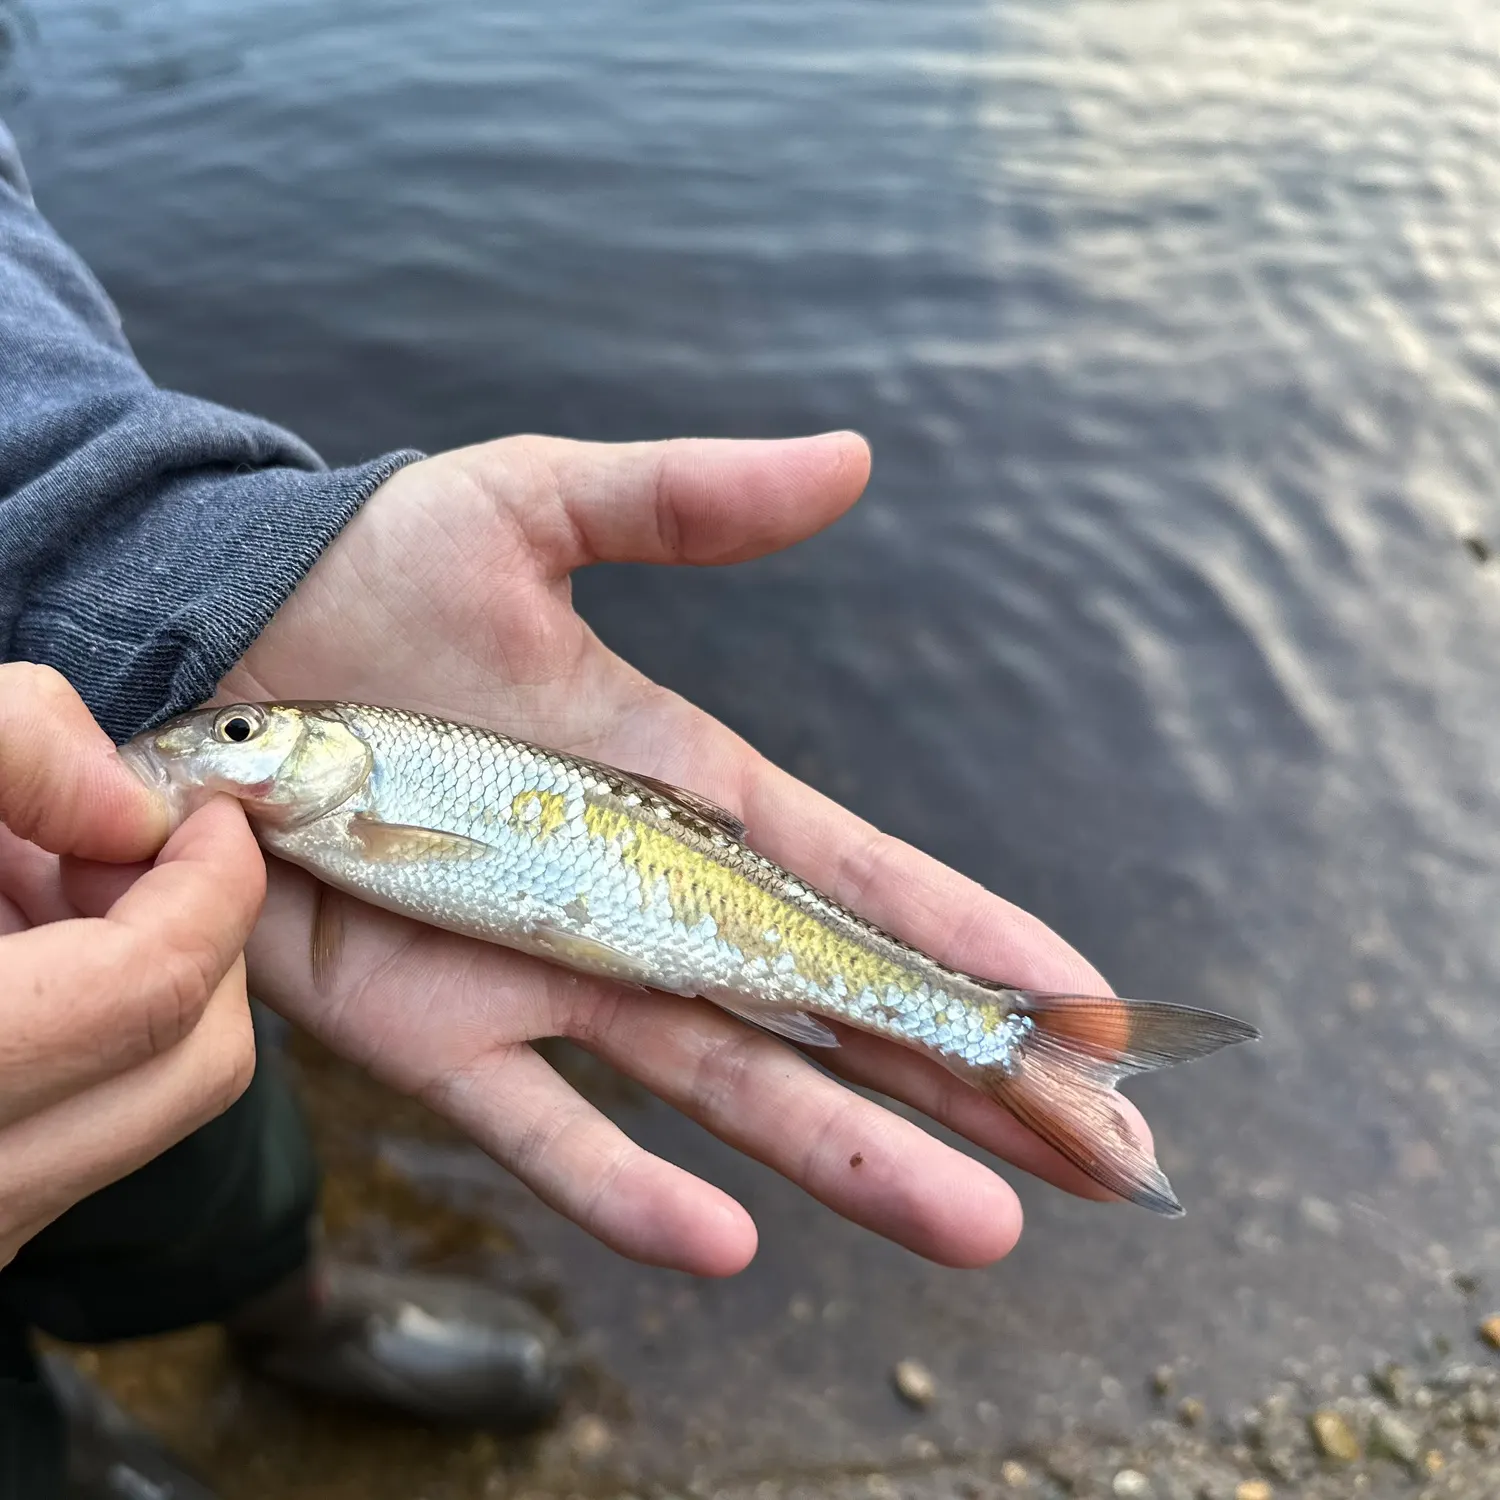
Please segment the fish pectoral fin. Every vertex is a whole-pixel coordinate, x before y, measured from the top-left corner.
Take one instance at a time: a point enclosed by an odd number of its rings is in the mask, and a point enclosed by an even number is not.
[[[625,953],[599,940],[544,925],[531,927],[527,935],[527,948],[533,953],[571,969],[610,978],[620,982],[646,987],[660,987],[648,962]]]
[[[737,992],[725,990],[706,993],[701,997],[755,1026],[802,1045],[823,1048],[837,1048],[840,1042],[834,1032],[822,1022],[804,1012],[783,1010],[764,1005],[758,1005]]]
[[[359,813],[349,819],[349,831],[360,843],[366,857],[377,862],[394,862],[425,859],[453,859],[476,858],[492,851],[490,845],[461,834],[418,826],[387,822],[369,814]]]

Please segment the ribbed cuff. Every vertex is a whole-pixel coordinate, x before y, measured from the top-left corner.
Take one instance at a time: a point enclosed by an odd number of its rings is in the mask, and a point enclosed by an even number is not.
[[[32,596],[17,633],[16,656],[53,664],[77,685],[100,723],[118,741],[210,697],[326,549],[381,483],[423,454],[402,449],[362,465],[330,471],[277,467],[249,470],[193,470],[169,478],[112,536],[88,538]]]

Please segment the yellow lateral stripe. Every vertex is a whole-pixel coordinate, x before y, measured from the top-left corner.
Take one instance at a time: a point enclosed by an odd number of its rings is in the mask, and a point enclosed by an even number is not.
[[[809,913],[677,838],[669,829],[612,801],[587,797],[583,817],[589,835],[602,841],[639,876],[643,906],[664,881],[673,917],[691,929],[707,917],[713,919],[720,939],[736,948],[748,962],[762,957],[773,963],[784,955],[790,956],[802,978],[827,992],[836,977],[842,979],[851,997],[870,989],[878,998],[891,988],[910,994],[923,982],[916,972],[842,936]]]

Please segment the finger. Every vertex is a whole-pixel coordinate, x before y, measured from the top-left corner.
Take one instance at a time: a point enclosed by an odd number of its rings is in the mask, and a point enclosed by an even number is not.
[[[1087,961],[1039,920],[921,852],[883,833],[768,762],[724,726],[672,694],[659,690],[630,715],[620,718],[611,739],[593,755],[679,783],[721,802],[745,819],[751,845],[855,912],[956,969],[1024,989],[1108,996],[1112,990]],[[915,1069],[901,1052],[872,1039],[851,1038],[848,1057],[828,1058],[831,1068],[920,1108],[944,1109],[964,1136],[1058,1185],[1096,1198],[1100,1191],[1031,1133],[952,1075],[934,1065]],[[1151,1138],[1138,1111],[1126,1103],[1122,1115],[1146,1145]],[[884,1059],[876,1072],[855,1074],[853,1057]]]
[[[172,837],[156,863],[115,902],[105,917],[56,922],[2,939],[6,1024],[0,1031],[0,1123],[13,1121],[174,1048],[198,1023],[206,1004],[238,957],[257,917],[264,890],[264,864],[238,804],[219,798],[192,816]]]
[[[55,854],[74,853],[101,860],[140,860],[153,854],[167,838],[169,823],[167,806],[129,770],[71,685],[52,668],[26,663],[0,665],[0,820],[14,832]]]
[[[621,711],[609,736],[592,742],[588,753],[628,770],[641,771],[698,792],[727,807],[747,822],[747,840],[753,847],[852,910],[952,967],[1021,988],[1062,993],[1111,995],[1109,985],[1087,960],[1040,920],[916,848],[885,833],[768,761],[728,728],[673,693],[660,688]]]
[[[526,1044],[528,1038],[562,1034],[570,1010],[606,988],[502,948],[444,933],[341,896],[344,935],[337,979],[330,993],[319,993],[313,983],[310,956],[317,885],[305,872],[273,860],[265,915],[247,947],[256,994],[392,1087],[421,1098],[557,1209],[624,1255],[701,1275],[731,1275],[755,1254],[755,1227],[743,1208],[717,1189],[643,1150],[585,1101]]]
[[[245,1089],[254,1070],[254,1040],[247,1002],[243,961],[237,960],[220,981],[195,1027],[175,1048],[0,1130],[0,1264],[14,1252],[15,1242],[34,1233],[77,1201],[144,1164],[226,1109]]]
[[[838,432],[811,437],[764,441],[689,439],[617,445],[581,443],[549,438],[514,439],[469,450],[481,464],[499,463],[507,473],[520,452],[549,477],[539,489],[555,499],[526,506],[517,517],[548,572],[557,577],[596,560],[712,565],[743,561],[785,548],[822,530],[855,503],[869,479],[869,447],[857,433]]]
[[[840,1026],[840,1048],[829,1050],[824,1062],[838,1077],[904,1102],[950,1130],[1026,1172],[1078,1196],[1104,1201],[1117,1201],[1116,1196],[1100,1186],[1005,1110],[938,1064],[907,1049],[890,1046],[871,1036]],[[1150,1149],[1153,1137],[1144,1118],[1128,1098],[1117,1096],[1117,1109],[1136,1138]]]
[[[792,1048],[699,1003],[642,993],[628,993],[584,1013],[570,1035],[730,1144],[783,1174],[837,1213],[941,1264],[958,1267],[986,1266],[1009,1253],[1021,1234],[1022,1214],[1015,1193],[988,1168],[947,1146],[917,1126],[828,1078]]]
[[[720,1190],[642,1149],[577,1093],[527,1044],[489,1049],[461,1070],[449,1073],[423,1089],[419,1095],[558,1211],[622,1254],[641,1262],[705,1276],[729,1276],[743,1269],[753,1257],[757,1244],[755,1226],[744,1208]]]
[[[342,914],[345,936],[340,978],[332,992],[312,999],[309,958],[314,882],[305,873],[274,862],[265,918],[249,945],[257,992],[398,1089],[419,1095],[563,1212],[626,1255],[707,1275],[736,1271],[754,1250],[741,1210],[719,1193],[640,1151],[575,1095],[532,1053],[496,1045],[531,1037],[568,1035],[632,1076],[727,1140],[789,1176],[837,1211],[945,1265],[984,1265],[1008,1252],[1020,1230],[1015,1194],[988,1169],[830,1079],[796,1054],[701,1003],[614,987],[493,946],[438,932],[349,900]]]

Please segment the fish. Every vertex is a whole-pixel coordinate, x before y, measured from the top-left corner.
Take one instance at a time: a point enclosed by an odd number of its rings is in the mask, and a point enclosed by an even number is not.
[[[1131,1075],[1198,1058],[1260,1035],[1246,1021],[1180,1004],[1029,990],[952,968],[863,918],[750,847],[743,821],[694,791],[485,729],[400,709],[352,703],[303,701],[202,707],[145,732],[121,747],[122,757],[182,815],[219,792],[239,799],[264,851],[312,873],[325,886],[431,926],[508,947],[588,975],[703,1000],[804,1048],[837,1047],[836,1025],[879,1036],[929,1057],[1006,1109],[1094,1181],[1116,1196],[1167,1216],[1184,1212],[1167,1176],[1121,1115],[1117,1084]],[[315,982],[324,982],[336,958],[339,924],[322,899],[312,941]]]

